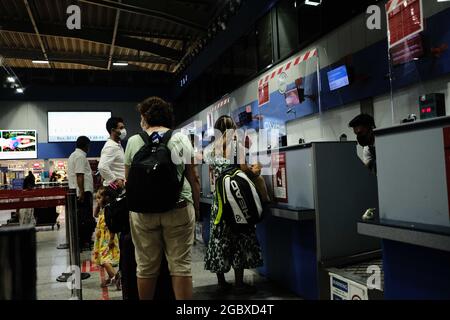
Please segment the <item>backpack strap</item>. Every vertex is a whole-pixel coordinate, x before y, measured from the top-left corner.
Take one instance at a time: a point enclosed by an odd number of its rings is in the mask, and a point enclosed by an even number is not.
[[[140,132],[139,134],[143,141],[144,141],[145,145],[149,145],[150,143],[150,138],[147,132]]]
[[[160,140],[160,145],[164,145],[167,146],[173,134],[173,130],[169,130],[164,133],[164,134],[161,141]],[[181,177],[180,184],[180,193],[182,189],[183,188],[185,176],[185,172],[186,170],[184,169]]]
[[[173,130],[167,130],[169,131],[165,132],[160,143],[161,144],[163,144],[167,146],[167,145],[169,142],[172,136],[173,132]]]

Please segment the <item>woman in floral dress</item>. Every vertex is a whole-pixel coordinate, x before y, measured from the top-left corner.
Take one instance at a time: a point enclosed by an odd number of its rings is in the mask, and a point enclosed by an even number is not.
[[[235,273],[235,289],[236,293],[251,293],[256,291],[255,287],[249,285],[244,282],[244,269],[252,269],[262,266],[263,262],[261,249],[256,234],[256,227],[250,226],[244,231],[235,231],[222,218],[217,224],[216,220],[218,211],[218,207],[215,192],[211,209],[210,236],[205,257],[205,269],[217,274],[219,290],[225,290],[230,289],[231,285],[226,282],[224,274],[233,268]],[[226,156],[226,141],[232,141],[233,139],[226,139],[227,130],[236,130],[236,125],[230,116],[222,116],[216,122],[214,128],[222,133],[222,139],[218,139],[205,150],[205,162],[211,166],[214,171],[215,178],[217,178],[222,172],[231,165],[231,161]],[[222,143],[224,152],[220,155],[215,154],[216,146]],[[241,169],[247,172],[247,165],[241,164]]]

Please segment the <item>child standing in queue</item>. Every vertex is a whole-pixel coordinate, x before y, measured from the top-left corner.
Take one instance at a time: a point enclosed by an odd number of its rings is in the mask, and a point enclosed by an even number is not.
[[[112,284],[115,284],[118,290],[121,290],[120,285],[120,273],[116,272],[114,267],[118,266],[120,255],[119,251],[118,238],[116,234],[110,232],[107,227],[105,222],[104,211],[105,206],[113,199],[113,191],[108,187],[102,187],[97,191],[96,198],[97,204],[100,209],[98,216],[98,220],[96,228],[94,250],[93,249],[92,259],[93,263],[104,268],[108,274],[109,278],[101,282],[101,287],[106,287]]]

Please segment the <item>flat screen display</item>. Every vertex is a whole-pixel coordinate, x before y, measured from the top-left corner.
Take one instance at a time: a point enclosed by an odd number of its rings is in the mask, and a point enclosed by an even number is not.
[[[37,135],[36,130],[0,130],[0,160],[34,159],[38,158],[37,157]]]
[[[286,105],[291,108],[296,105],[300,104],[298,91],[296,88],[285,93],[285,97]]]
[[[111,116],[111,112],[105,112],[48,112],[48,142],[75,142],[79,136],[87,136],[92,141],[106,141],[109,136],[106,130],[106,122]]]
[[[349,79],[347,69],[345,65],[334,69],[328,72],[328,78],[329,86],[331,91],[336,90],[345,86],[349,85]]]

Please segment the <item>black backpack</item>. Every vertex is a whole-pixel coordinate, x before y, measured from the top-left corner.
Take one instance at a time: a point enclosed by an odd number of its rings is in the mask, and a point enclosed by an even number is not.
[[[126,194],[124,193],[116,198],[110,203],[105,206],[104,210],[105,222],[107,227],[109,231],[113,233],[117,233],[121,232],[128,233],[130,232],[129,215],[129,211]]]
[[[180,195],[184,181],[184,172],[181,181],[179,181],[177,169],[171,158],[171,152],[168,148],[167,145],[172,135],[173,131],[169,129],[163,136],[159,143],[153,143],[146,132],[139,133],[145,144],[135,155],[131,164],[126,185],[128,202],[129,209],[134,212],[143,213],[162,213],[173,209],[179,200]]]

